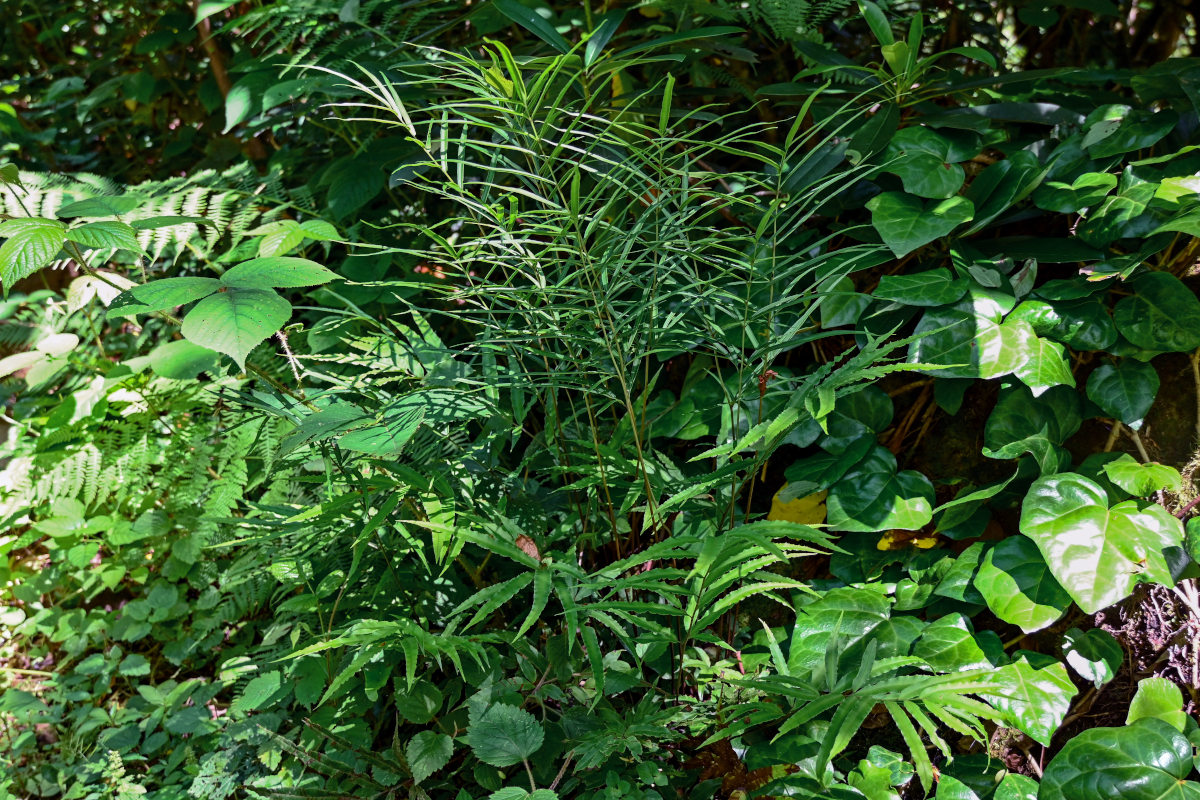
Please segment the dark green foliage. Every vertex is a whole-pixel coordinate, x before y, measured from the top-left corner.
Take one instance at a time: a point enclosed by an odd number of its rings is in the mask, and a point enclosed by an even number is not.
[[[1027,30],[1059,31],[1083,5],[1009,8],[1022,27],[874,2],[648,2],[625,8],[517,2],[206,2],[139,6],[59,0],[6,18],[13,96],[0,171],[0,370],[6,440],[0,448],[0,798],[375,798],[524,800],[779,796],[818,798],[1191,796],[1196,723],[1185,713],[1186,646],[1147,653],[1127,629],[1095,627],[1115,603],[1135,618],[1148,591],[1167,596],[1179,631],[1199,623],[1194,542],[1172,510],[1194,492],[1183,463],[1144,463],[1181,354],[1200,347],[1194,268],[1200,209],[1193,62],[1178,57],[1142,70],[1079,71],[1115,33],[1101,24],[1057,63],[1029,45]],[[1142,681],[1111,727],[1070,728],[1123,669]],[[1142,30],[1170,33],[1171,20],[1112,7]]]

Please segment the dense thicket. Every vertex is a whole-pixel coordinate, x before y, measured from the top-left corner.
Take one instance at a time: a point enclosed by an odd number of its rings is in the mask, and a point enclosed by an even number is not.
[[[1153,2],[914,3],[651,0],[637,4],[303,0],[9,1],[0,17],[0,395],[5,401],[0,473],[0,798],[401,798],[525,800],[777,797],[978,800],[1198,797],[1200,629],[1193,451],[1200,433],[1200,302],[1195,278],[1200,217],[1200,67],[1191,5]]]

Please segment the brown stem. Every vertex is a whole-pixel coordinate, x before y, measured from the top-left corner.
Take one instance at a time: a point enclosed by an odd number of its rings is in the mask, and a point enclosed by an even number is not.
[[[226,99],[232,88],[232,83],[226,63],[226,58],[215,39],[210,18],[206,17],[197,24],[200,40],[200,45],[208,57],[213,76],[223,99]],[[245,155],[254,160],[265,160],[268,156],[265,148],[259,140],[251,136],[244,141]],[[194,16],[198,11],[201,0],[192,0],[192,11]]]

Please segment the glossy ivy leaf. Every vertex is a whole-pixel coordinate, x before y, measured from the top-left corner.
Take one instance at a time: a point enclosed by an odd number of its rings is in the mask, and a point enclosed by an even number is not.
[[[1048,181],[1042,184],[1033,195],[1033,200],[1037,207],[1049,211],[1066,214],[1077,213],[1084,209],[1097,205],[1117,186],[1117,176],[1107,173],[1093,172],[1080,175],[1071,183]]]
[[[980,692],[981,696],[1006,715],[1011,725],[1045,746],[1049,746],[1051,739],[1067,714],[1072,699],[1078,692],[1062,663],[1035,654],[1023,652],[1017,660],[994,670],[990,675],[991,684],[1000,686],[1000,693]],[[1030,663],[1030,658],[1035,658],[1039,666]]]
[[[966,178],[963,167],[949,162],[952,145],[947,139],[929,128],[915,126],[899,130],[889,144],[884,157],[884,170],[899,176],[906,192],[924,198],[948,198],[957,193]]]
[[[974,215],[971,226],[965,231],[967,235],[977,233],[1002,214],[1033,192],[1047,173],[1049,167],[1043,167],[1036,156],[1028,150],[1018,150],[1005,159],[992,164],[972,180],[965,194],[966,199],[974,205]],[[1012,251],[1009,256],[1015,258],[1035,258],[1045,261],[1039,253],[1020,255]]]
[[[969,278],[954,278],[947,268],[937,268],[932,270],[904,275],[885,275],[881,277],[878,286],[872,293],[875,298],[916,306],[928,306],[933,307],[951,304],[962,298],[970,286]]]
[[[1150,677],[1139,681],[1137,690],[1130,704],[1126,724],[1131,724],[1140,719],[1153,718],[1161,720],[1181,732],[1185,732],[1188,718],[1183,709],[1184,705],[1182,693],[1177,685],[1168,679],[1159,677]]]
[[[1070,459],[1060,445],[1078,430],[1082,422],[1079,393],[1066,387],[1052,388],[1036,398],[1025,385],[1015,384],[1002,387],[1000,397],[985,425],[983,454],[989,458],[1010,459],[1029,453],[1035,457],[1044,474],[1058,471],[1060,464]]]
[[[1062,649],[1067,663],[1078,675],[1093,683],[1097,690],[1115,677],[1124,659],[1124,652],[1118,642],[1107,632],[1097,629],[1091,629],[1085,632],[1077,628],[1072,628],[1064,634]]]
[[[898,258],[951,233],[955,228],[971,219],[974,213],[974,208],[971,202],[962,197],[953,197],[937,203],[922,203],[918,198],[899,192],[886,192],[873,198],[866,204],[872,215],[872,223],[884,242]]]
[[[1150,581],[1172,586],[1172,574],[1163,553],[1163,548],[1182,545],[1183,533],[1180,521],[1156,504],[1141,509],[1136,501],[1126,501],[1109,508],[1105,489],[1081,475],[1064,473],[1040,478],[1031,487],[1022,506],[1020,530],[1037,544],[1052,573],[1085,613],[1092,614],[1128,596],[1137,583]]]
[[[921,637],[914,646],[911,654],[926,661],[935,672],[950,672],[969,669],[988,668],[995,666],[978,642],[968,619],[960,613],[954,612],[943,616],[928,625]]]
[[[1140,429],[1159,389],[1160,381],[1156,370],[1149,364],[1126,358],[1115,365],[1106,363],[1096,368],[1089,377],[1086,389],[1088,397],[1107,414],[1136,430]]]
[[[1178,471],[1172,467],[1153,462],[1142,464],[1128,454],[1124,453],[1104,464],[1102,468],[1106,476],[1114,484],[1135,497],[1147,497],[1162,489],[1178,492],[1181,488],[1182,480]]]
[[[872,452],[832,487],[827,498],[827,523],[831,530],[869,532],[897,529],[902,530],[917,530],[931,521],[934,489],[928,478],[916,471],[897,472],[896,457],[884,447],[877,446]]]
[[[499,703],[493,705],[475,719],[471,720],[466,737],[468,743],[477,758],[487,764],[503,768],[517,764],[531,756],[543,745],[544,731],[537,718],[525,710],[507,704]]]
[[[792,632],[790,648],[787,655],[789,672],[795,676],[823,674],[827,650],[835,631],[841,651],[841,664],[851,664],[862,653],[866,640],[889,618],[891,605],[887,597],[879,591],[868,588],[841,587],[827,591],[819,598],[797,610],[796,621]]]
[[[58,254],[66,239],[65,225],[57,220],[32,217],[5,220],[0,223],[0,237],[6,237],[0,248],[0,280],[6,293],[13,283],[31,275],[51,262]]]
[[[1033,335],[1029,350],[1028,359],[1014,371],[1015,376],[1028,386],[1035,397],[1039,396],[1052,387],[1060,385],[1075,386],[1075,381],[1068,363],[1064,345]],[[1018,321],[1010,324],[1028,324]]]
[[[1122,186],[1117,194],[1109,197],[1076,228],[1076,234],[1081,241],[1093,247],[1103,248],[1120,239],[1144,237],[1164,221],[1166,214],[1155,202],[1156,183],[1131,183]]]
[[[1061,618],[1070,606],[1071,598],[1054,577],[1036,545],[1024,536],[1008,536],[988,551],[979,567],[973,581],[992,613],[1002,621],[1018,626],[1027,634],[1042,630]]]
[[[283,256],[267,256],[253,259],[239,264],[231,268],[221,276],[220,281],[225,286],[243,289],[296,288],[319,285],[335,280],[338,276],[327,268],[308,259]]]
[[[980,312],[980,305],[968,297],[949,307],[929,310],[925,313],[913,332],[920,337],[909,348],[908,360],[912,363],[946,365],[934,373],[939,377],[982,378],[987,379],[1003,376],[1021,368],[1031,357],[1036,337],[1031,327],[1025,322],[1001,323]]]
[[[246,357],[253,348],[283,327],[291,315],[291,304],[274,292],[261,289],[230,288],[204,298],[184,316],[181,330],[185,338],[198,345],[230,356],[244,370]]]
[[[419,784],[448,764],[453,754],[454,745],[450,736],[432,731],[421,731],[412,738],[405,748],[405,758],[408,763],[414,783]]]
[[[175,308],[209,296],[221,288],[221,282],[215,278],[199,277],[178,277],[162,279],[131,288],[117,297],[110,306],[107,314],[108,318],[127,317]]]
[[[1021,302],[1006,321],[1021,319],[1029,323],[1037,334],[1063,343],[1077,350],[1105,350],[1117,340],[1118,333],[1109,311],[1097,300],[1091,298],[1073,301],[1049,301],[1033,298]]]
[[[1114,320],[1119,331],[1133,344],[1144,349],[1154,351],[1187,352],[1200,347],[1200,300],[1175,276],[1162,272],[1148,272],[1129,281],[1135,293],[1119,301],[1114,310]]]
[[[997,787],[991,800],[1037,800],[1038,794],[1038,783],[1031,778],[1015,773],[1007,773]]]
[[[822,328],[834,328],[854,325],[872,301],[870,296],[856,292],[853,280],[848,277],[842,277],[822,289],[822,297],[819,307]]]
[[[1041,800],[1200,800],[1200,783],[1185,780],[1193,770],[1192,746],[1184,735],[1161,719],[1147,718],[1119,728],[1095,728],[1084,731],[1069,740],[1045,769],[1038,796]]]

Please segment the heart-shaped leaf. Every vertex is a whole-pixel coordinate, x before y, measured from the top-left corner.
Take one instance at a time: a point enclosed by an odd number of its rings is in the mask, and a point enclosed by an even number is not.
[[[1133,344],[1145,350],[1167,352],[1186,352],[1200,347],[1200,300],[1175,276],[1162,272],[1149,272],[1130,281],[1136,293],[1119,301],[1114,310],[1114,320],[1119,331]]]
[[[185,338],[198,345],[231,356],[244,370],[246,357],[252,349],[283,326],[291,315],[291,305],[276,293],[268,290],[231,288],[210,295],[193,307],[183,320],[182,331]]]
[[[1087,384],[1087,396],[1107,414],[1136,430],[1141,427],[1146,414],[1153,403],[1160,384],[1158,373],[1150,364],[1127,358],[1116,364],[1103,364],[1095,369],[1089,377]]]
[[[1184,735],[1160,719],[1146,718],[1120,728],[1095,728],[1084,731],[1069,740],[1045,769],[1038,796],[1041,800],[1200,800],[1200,784],[1185,779],[1193,769],[1191,744]]]
[[[867,207],[872,213],[872,223],[885,243],[897,257],[901,257],[949,233],[973,217],[974,208],[971,202],[962,197],[953,197],[937,203],[923,203],[917,198],[901,192],[886,192],[873,198],[867,203]]]
[[[974,585],[982,595],[989,608],[999,619],[1019,627],[1027,634],[1047,627],[1057,621],[1070,606],[1071,598],[1053,576],[1036,546],[1031,540],[1021,536],[1011,536],[1004,539],[987,553],[974,578]]]
[[[1018,660],[994,670],[990,677],[990,682],[1001,687],[998,693],[984,692],[979,693],[990,703],[1005,714],[1012,725],[1043,745],[1048,746],[1054,733],[1062,723],[1069,709],[1071,701],[1078,691],[1070,679],[1063,664],[1043,656],[1037,659],[1043,666],[1036,668],[1028,659],[1038,654],[1022,653]]]
[[[1103,471],[1111,482],[1135,497],[1147,497],[1162,489],[1177,491],[1181,488],[1182,480],[1178,471],[1171,467],[1153,462],[1141,464],[1128,454],[1122,455],[1104,464]]]
[[[1162,551],[1167,547],[1181,545],[1183,537],[1182,524],[1159,505],[1140,508],[1136,501],[1125,501],[1110,508],[1103,488],[1081,475],[1064,473],[1040,478],[1032,486],[1023,503],[1020,526],[1022,532],[1036,542],[1053,575],[1086,613],[1092,614],[1128,596],[1137,582],[1152,581],[1173,584],[1171,572]]]
[[[922,474],[915,471],[898,472],[895,456],[882,446],[877,448],[833,486],[827,498],[827,522],[831,530],[870,532],[894,529],[917,530],[932,520],[933,484]]]
[[[1183,710],[1184,704],[1180,688],[1168,679],[1159,677],[1152,677],[1139,680],[1138,688],[1130,704],[1126,722],[1130,724],[1144,718],[1156,718],[1169,724],[1180,732],[1185,732],[1188,718]]]
[[[1062,648],[1067,662],[1082,678],[1092,681],[1097,689],[1114,678],[1124,659],[1124,652],[1118,642],[1107,632],[1097,629],[1092,629],[1085,632],[1073,627],[1064,636]]]
[[[971,282],[965,278],[955,278],[946,267],[931,270],[905,275],[885,275],[880,278],[879,285],[872,293],[875,298],[916,306],[939,306],[953,303],[963,297]]]
[[[1075,381],[1068,365],[1064,345],[1034,335],[1029,343],[1028,350],[1028,359],[1013,372],[1029,388],[1036,398],[1052,387],[1059,385],[1075,386]]]

